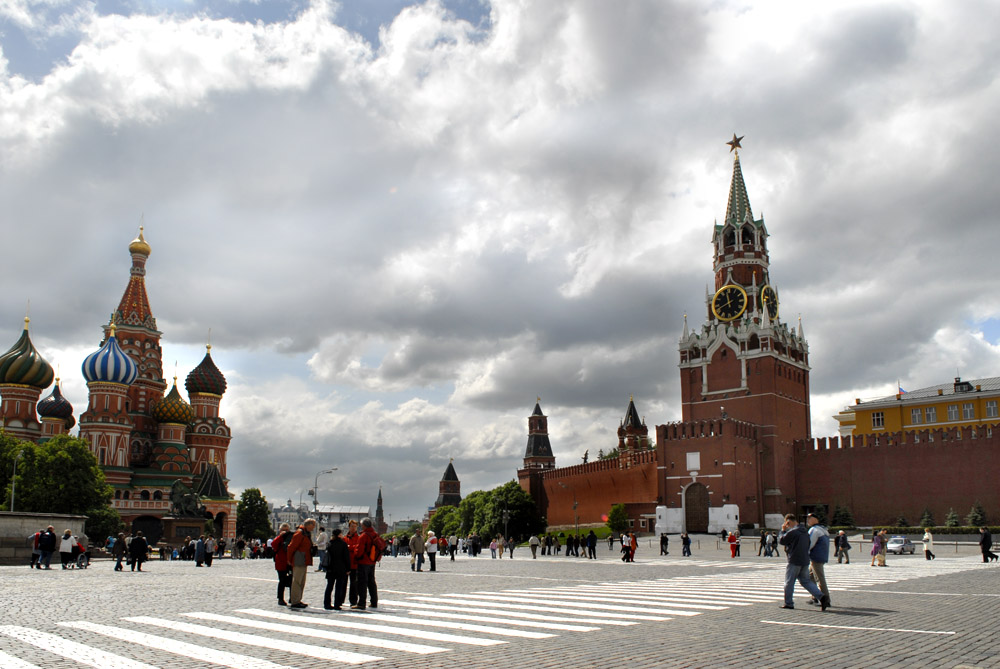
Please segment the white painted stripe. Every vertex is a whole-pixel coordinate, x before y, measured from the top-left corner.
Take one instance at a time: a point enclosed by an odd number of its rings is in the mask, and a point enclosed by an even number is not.
[[[541,627],[554,630],[583,632],[600,630],[598,627],[547,622],[545,623],[522,620],[516,620],[504,617],[492,617],[482,616],[417,609],[408,611],[408,615],[420,615],[426,617],[448,619],[477,621],[526,627]]]
[[[587,625],[633,626],[640,623],[630,621],[612,620],[602,620],[590,618],[573,617],[536,614],[512,611],[505,608],[501,616],[507,618],[517,618],[527,620],[566,622]],[[450,600],[448,605],[426,603],[414,601],[396,601],[380,599],[380,603],[389,605],[423,610],[462,611],[460,615],[464,618],[469,615],[468,610],[477,613],[482,611],[481,602],[475,602],[470,605]],[[480,617],[481,620],[493,621],[498,619],[500,615],[488,617]]]
[[[40,669],[37,665],[31,664],[1,651],[0,652],[0,666],[4,667],[4,669]]]
[[[53,634],[18,626],[6,625],[0,627],[1,633],[55,654],[98,669],[156,669],[156,667],[128,658],[90,647],[86,645],[64,639]]]
[[[638,595],[628,590],[596,589],[592,591],[587,589],[567,590],[566,594],[590,593],[591,597],[602,597],[621,598],[628,601],[659,601],[666,599],[690,600],[708,604],[717,604],[725,606],[745,606],[752,604],[743,600],[742,596],[739,600],[735,600],[730,596],[725,597],[714,594],[698,594],[681,590],[676,592],[667,590]],[[535,591],[540,596],[544,596],[543,592]]]
[[[688,601],[680,598],[641,596],[622,593],[622,599],[632,604],[662,604],[668,606],[677,606],[683,608],[710,610],[725,610],[731,604],[727,602],[720,604],[692,600]],[[544,602],[555,601],[563,601],[600,602],[608,595],[601,594],[597,595],[584,593],[577,594],[557,592],[548,592],[546,593],[529,593],[537,596],[536,600],[540,600]],[[509,590],[504,593],[525,593],[528,591],[515,591]],[[612,601],[622,601],[615,596]],[[750,604],[740,604],[732,603],[733,606]]]
[[[580,602],[565,598],[555,598],[550,596],[545,598],[544,604],[549,606],[571,608],[585,608],[590,615],[606,615],[606,612],[622,612],[645,611],[665,615],[693,616],[699,613],[662,607],[642,606],[626,606],[588,600],[585,607]],[[512,602],[521,602],[534,603],[539,601],[535,598],[516,595],[512,596],[499,592],[483,592],[463,595],[468,598],[481,598],[496,602],[501,596],[503,606],[507,606]]]
[[[203,612],[190,612],[183,615],[197,619],[230,624],[273,632],[279,632],[336,641],[358,645],[371,646],[420,654],[429,654],[444,651],[448,649],[419,644],[367,637],[320,630],[311,629],[304,627],[267,622]],[[314,621],[303,617],[302,622],[308,624]]]
[[[143,616],[123,618],[124,620],[202,636],[252,646],[273,649],[320,659],[355,664],[384,659],[381,657],[326,648],[289,641],[264,637],[188,623]]]
[[[342,615],[327,615],[308,618],[308,624],[384,633],[442,642],[481,646],[491,646],[507,642],[488,639],[482,639],[428,631],[374,624],[365,621],[380,619],[378,614]],[[235,612],[280,621],[298,623],[304,622],[301,616],[258,609],[242,609]],[[412,622],[408,619],[389,616],[384,616],[393,622]]]
[[[88,631],[135,644],[180,655],[189,658],[236,669],[290,669],[272,662],[244,655],[222,651],[119,627],[115,627],[82,621],[56,623],[61,626]]]
[[[982,593],[969,594],[963,593],[951,593],[929,592],[895,591],[889,591],[879,590],[878,594],[920,595],[918,596],[938,596],[961,597],[1000,597],[1000,594]]]
[[[762,620],[761,623],[791,626],[805,626],[823,628],[865,631],[895,632],[939,635],[956,635],[955,631],[937,631],[889,628],[875,628],[856,626],[832,625],[824,624],[793,622]]]
[[[504,601],[504,615],[509,615],[510,611],[534,611],[567,614],[565,607],[531,605]],[[587,616],[600,615],[605,618],[614,619],[640,620],[651,621],[667,621],[669,617],[647,615],[635,613],[630,614],[609,612],[596,613],[588,611]],[[449,603],[482,606],[484,600],[495,602],[497,598],[484,596],[466,595],[464,599],[453,598],[449,595]],[[425,600],[440,601],[440,596],[414,598],[418,600]]]

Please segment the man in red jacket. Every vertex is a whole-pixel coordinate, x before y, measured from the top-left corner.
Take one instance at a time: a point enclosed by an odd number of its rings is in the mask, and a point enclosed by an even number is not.
[[[382,557],[378,553],[378,536],[374,529],[370,518],[363,518],[362,523],[362,530],[356,547],[358,583],[358,603],[350,608],[364,611],[366,607],[366,599],[370,599],[370,608],[377,608],[378,595],[375,577],[375,564]]]
[[[277,596],[279,605],[283,606],[287,605],[284,597],[285,589],[291,587],[292,579],[291,569],[288,563],[288,557],[287,548],[293,536],[289,523],[281,523],[279,530],[279,534],[272,540],[271,545],[274,555],[273,559],[278,578]]]
[[[311,532],[316,528],[316,520],[309,518],[297,530],[289,543],[287,550],[287,559],[292,571],[292,577],[289,604],[290,608],[307,608],[307,604],[301,601],[308,569],[313,564],[312,555],[312,545]]]

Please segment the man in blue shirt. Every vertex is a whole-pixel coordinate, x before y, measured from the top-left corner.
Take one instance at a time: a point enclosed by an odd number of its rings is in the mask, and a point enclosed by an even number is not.
[[[823,594],[809,576],[810,556],[810,537],[805,527],[797,522],[794,515],[790,514],[785,516],[778,542],[787,547],[787,564],[786,568],[784,591],[784,604],[781,608],[794,609],[793,591],[796,580],[820,602],[823,612],[829,607],[829,597]]]

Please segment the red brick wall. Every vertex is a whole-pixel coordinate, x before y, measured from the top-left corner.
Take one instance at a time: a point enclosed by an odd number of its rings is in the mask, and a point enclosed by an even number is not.
[[[875,437],[841,441],[837,438],[801,441],[796,444],[796,484],[799,509],[808,505],[827,504],[832,512],[837,504],[849,507],[858,525],[893,523],[901,514],[912,524],[917,524],[925,508],[930,508],[937,524],[943,524],[949,508],[953,508],[962,520],[977,501],[984,506],[989,521],[1000,519],[1000,488],[996,476],[1000,469],[1000,426],[994,424],[990,438],[982,428],[973,440],[971,428],[880,435],[877,447]]]
[[[629,453],[619,458],[549,470],[542,474],[542,483],[547,504],[546,514],[549,525],[572,525],[574,521],[574,493],[578,505],[577,512],[580,524],[602,523],[613,504],[623,503],[629,505],[637,504],[648,513],[654,513],[657,499],[656,450],[650,450],[634,453]]]

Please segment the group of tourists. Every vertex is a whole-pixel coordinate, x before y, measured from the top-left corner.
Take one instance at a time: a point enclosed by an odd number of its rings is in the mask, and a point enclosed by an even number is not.
[[[374,529],[370,517],[361,521],[360,533],[356,521],[350,520],[346,537],[339,528],[332,529],[327,539],[321,561],[316,571],[324,571],[327,583],[324,595],[324,610],[342,610],[345,600],[353,610],[364,610],[368,607],[377,608],[378,597],[375,570],[385,551],[386,543]],[[317,526],[316,520],[309,518],[293,532],[287,522],[280,526],[278,535],[271,540],[275,569],[278,575],[277,596],[279,605],[297,609],[307,608],[308,604],[301,601],[309,569],[320,556],[318,546],[314,543],[313,534]],[[290,592],[287,602],[285,598],[286,588]]]
[[[71,529],[66,529],[60,537],[55,534],[54,527],[51,525],[30,535],[27,539],[32,548],[29,567],[37,569],[51,569],[51,560],[54,553],[59,552],[62,569],[66,570],[76,566],[79,555],[86,555],[88,539],[85,535],[81,539],[73,535]]]

